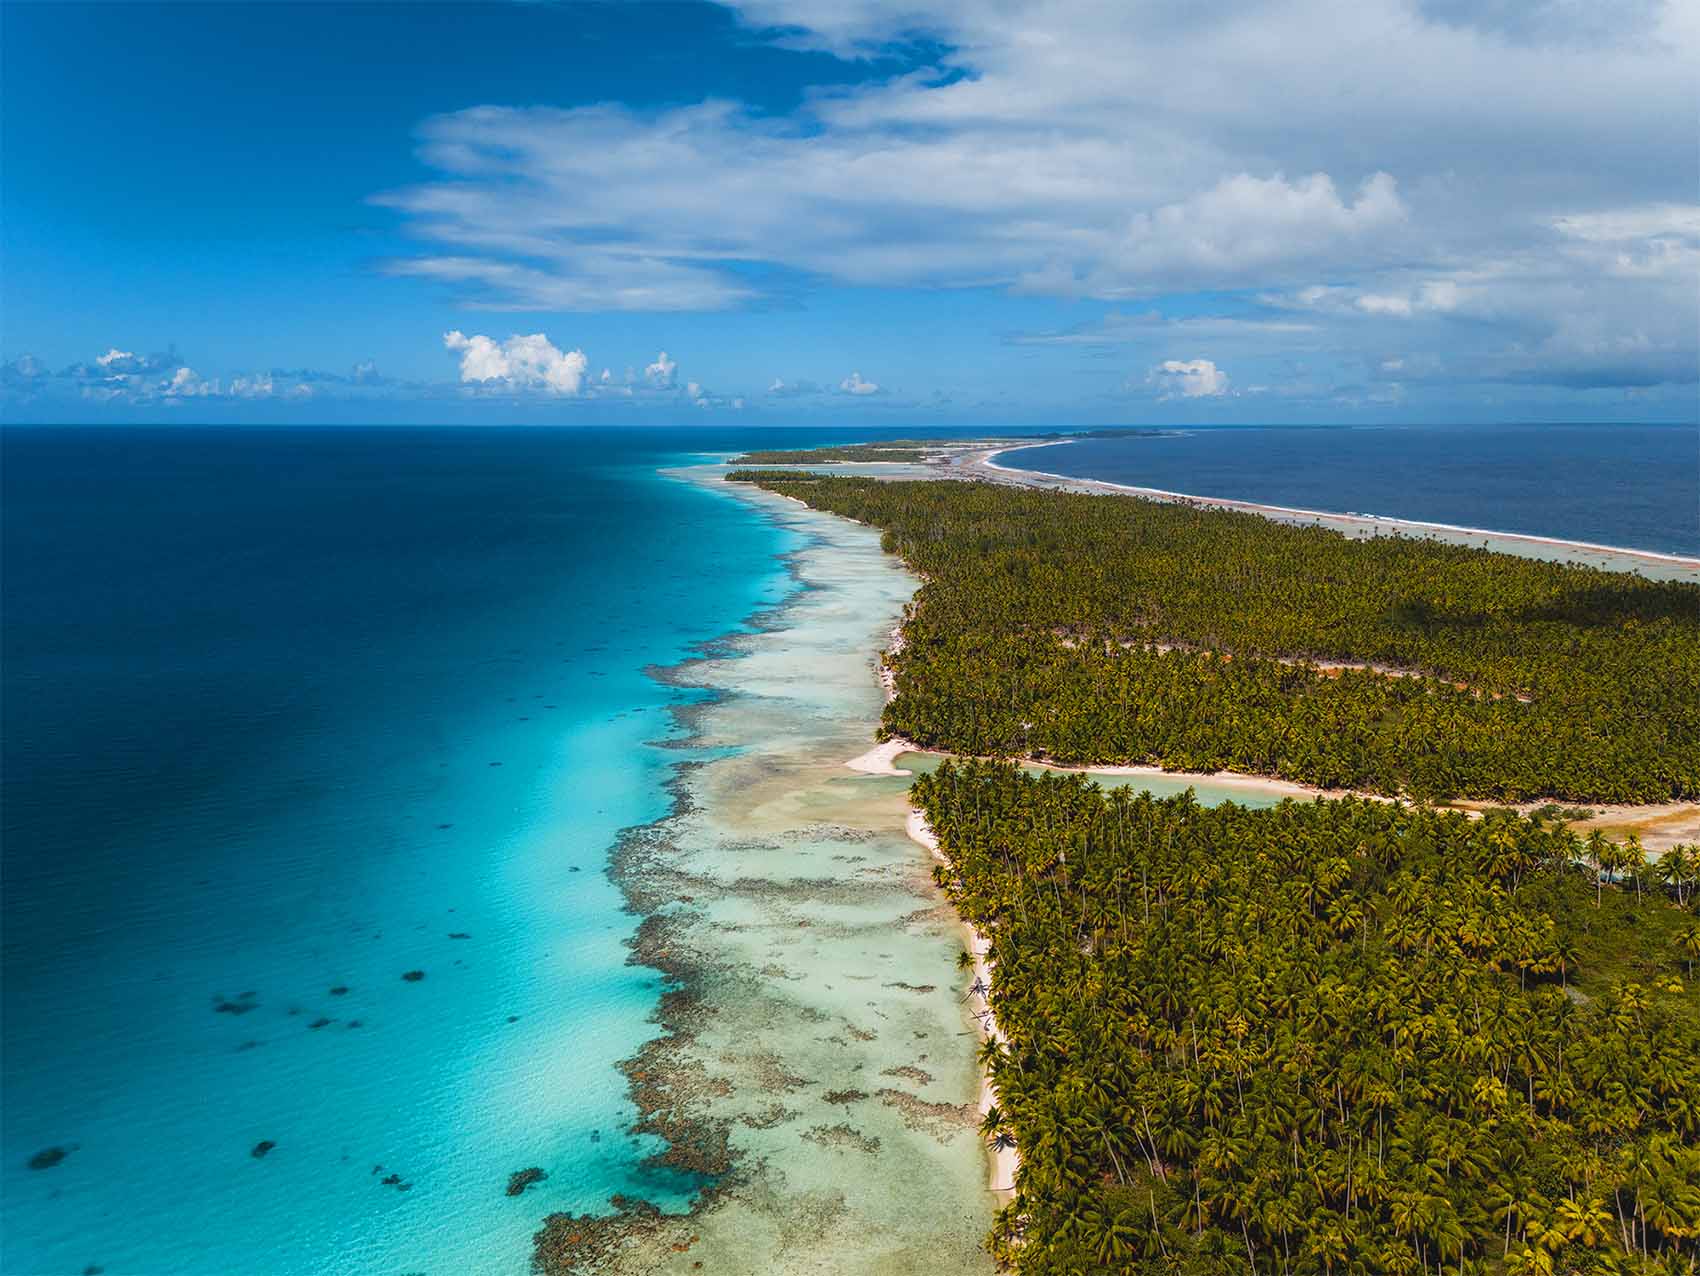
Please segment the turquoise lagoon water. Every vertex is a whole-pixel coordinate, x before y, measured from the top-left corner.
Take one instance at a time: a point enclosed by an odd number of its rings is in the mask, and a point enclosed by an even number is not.
[[[615,1191],[678,1207],[700,1184],[641,1165],[655,1146],[625,1135],[634,1114],[617,1063],[651,1035],[659,976],[625,962],[636,923],[603,871],[620,830],[665,815],[677,729],[667,709],[689,695],[646,674],[741,626],[793,588],[778,558],[796,539],[731,497],[656,472],[701,450],[835,439],[796,431],[102,430],[5,431],[3,1240],[4,1272],[525,1273],[537,1224],[551,1210],[603,1211]],[[535,1165],[550,1176],[520,1197],[506,1195],[509,1174]]]
[[[0,1270],[9,1273],[525,1273],[534,1230],[553,1210],[605,1211],[614,1192],[680,1207],[701,1184],[642,1164],[656,1147],[625,1133],[635,1116],[618,1063],[652,1035],[659,976],[625,961],[637,922],[604,872],[621,830],[665,816],[674,764],[689,757],[669,710],[696,695],[651,676],[790,597],[797,588],[780,557],[804,539],[744,501],[657,471],[705,453],[878,438],[868,430],[4,430],[0,805],[0,998]],[[510,1198],[508,1176],[533,1166],[549,1177]]]

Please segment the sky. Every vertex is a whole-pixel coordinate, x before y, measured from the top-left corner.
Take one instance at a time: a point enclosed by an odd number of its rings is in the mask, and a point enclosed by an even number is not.
[[[0,21],[0,420],[86,422],[748,423],[894,426],[1695,420],[1700,412],[1700,5],[1662,0],[1104,0],[736,0],[730,3],[2,3]]]

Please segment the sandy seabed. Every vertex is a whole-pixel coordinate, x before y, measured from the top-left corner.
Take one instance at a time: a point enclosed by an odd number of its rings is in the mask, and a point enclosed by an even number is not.
[[[663,676],[716,695],[684,711],[694,760],[679,766],[674,815],[631,834],[615,854],[614,872],[634,909],[645,915],[632,958],[664,969],[675,983],[657,1014],[661,1035],[625,1065],[645,1128],[670,1140],[660,1163],[706,1176],[711,1185],[690,1215],[662,1216],[635,1205],[613,1220],[555,1218],[540,1234],[538,1256],[544,1272],[901,1273],[990,1272],[982,1244],[997,1206],[980,1137],[977,1026],[962,998],[955,962],[964,945],[957,917],[932,884],[930,857],[905,834],[907,776],[854,774],[843,760],[865,749],[884,701],[875,663],[917,582],[880,548],[877,532],[747,487],[729,491],[717,466],[674,473],[758,506],[806,541],[788,560],[802,587],[756,627]]]

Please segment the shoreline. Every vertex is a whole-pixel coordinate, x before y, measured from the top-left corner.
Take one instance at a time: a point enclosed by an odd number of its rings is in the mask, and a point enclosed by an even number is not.
[[[965,947],[972,959],[971,977],[963,997],[965,1004],[977,999],[981,1008],[973,1013],[981,1040],[1003,1041],[989,1000],[993,983],[989,941],[948,902],[966,941]],[[919,752],[908,740],[893,738],[844,763],[845,768],[867,775],[912,777],[913,773],[898,768],[894,762],[904,753]],[[989,1191],[1012,1194],[1021,1160],[1018,1147],[998,1149],[986,1144],[986,1154],[989,1164]],[[926,850],[933,861],[948,866],[948,861],[922,810],[908,804],[904,831],[912,841]],[[890,645],[875,658],[885,705],[897,697],[896,681],[886,656],[903,648],[902,621],[890,631]],[[989,1069],[980,1066],[978,1109],[983,1118],[998,1099]]]
[[[990,1001],[993,971],[989,958],[990,944],[978,930],[958,914],[958,921],[968,941],[967,950],[973,959],[972,978],[967,996],[978,998],[984,1010],[974,1013],[981,1040],[1003,1042]],[[988,1144],[987,1153],[990,1164],[989,1190],[999,1193],[1013,1193],[1021,1154],[1016,1146],[996,1150]],[[910,839],[925,849],[936,862],[948,866],[948,861],[923,812],[910,806],[905,826]],[[978,1109],[983,1117],[997,1101],[997,1093],[989,1071],[982,1067]]]
[[[949,971],[960,947],[955,916],[902,827],[906,804],[893,782],[847,777],[838,762],[872,732],[880,703],[868,659],[917,584],[866,528],[754,490],[734,489],[700,467],[673,467],[663,472],[737,500],[784,533],[779,557],[793,588],[676,666],[651,671],[659,681],[708,693],[670,708],[679,726],[670,816],[630,830],[614,853],[613,873],[640,925],[629,959],[667,976],[651,1040],[622,1065],[643,1131],[664,1140],[650,1168],[696,1175],[698,1196],[687,1209],[665,1214],[625,1196],[594,1217],[551,1216],[536,1239],[540,1271],[664,1272],[743,1271],[907,1274],[990,1270],[982,1247],[997,1201],[985,1189],[984,1147],[976,1132],[977,1061],[959,1047],[971,1028]]]
[[[1081,478],[997,463],[996,458],[1008,452],[1075,442],[1068,439],[1013,446],[1007,444],[966,452],[956,470],[977,475],[990,470],[1022,485],[1094,493],[1127,494],[1165,502],[1253,513],[1279,521],[1331,526],[1360,533],[1385,529],[1452,536],[1483,537],[1498,541],[1589,556],[1608,555],[1687,572],[1700,579],[1700,558],[1633,547],[1613,546],[1527,533],[1465,526],[1399,517],[1291,507],[1232,498],[1204,496],[1099,479]]]
[[[1276,801],[1287,799],[1298,801],[1356,799],[1368,801],[1410,803],[1413,799],[1358,790],[1329,789],[1271,776],[1229,771],[1204,772],[1167,770],[1152,764],[1066,764],[1038,758],[1000,758],[1024,769],[1091,776],[1159,779],[1196,789],[1219,789],[1199,795],[1201,804],[1237,800],[1237,793]],[[1700,843],[1700,803],[1688,801],[1638,804],[1585,803],[1541,797],[1514,803],[1498,803],[1484,799],[1456,798],[1431,804],[1441,810],[1455,810],[1476,819],[1489,809],[1510,809],[1525,815],[1549,806],[1592,810],[1592,817],[1567,822],[1573,829],[1630,832],[1640,834],[1644,847],[1653,858],[1673,844]],[[913,776],[896,764],[905,755],[937,759],[966,760],[963,755],[923,747],[896,737],[842,764],[865,774]]]

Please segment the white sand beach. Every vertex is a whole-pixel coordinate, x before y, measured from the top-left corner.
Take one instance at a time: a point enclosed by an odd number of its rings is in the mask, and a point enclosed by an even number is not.
[[[1417,520],[1289,507],[1198,495],[1092,479],[1073,478],[998,463],[998,456],[1018,448],[1003,443],[966,451],[950,459],[949,472],[954,476],[1073,492],[1134,495],[1158,501],[1255,513],[1281,522],[1328,527],[1356,537],[1399,535],[1427,538],[1443,543],[1481,547],[1520,556],[1637,573],[1660,580],[1700,581],[1700,559],[1653,551]],[[1064,445],[1075,440],[1059,439],[1018,446],[1022,448]]]
[[[1003,1041],[989,1000],[994,970],[989,960],[990,944],[978,930],[964,920],[962,926],[973,961],[967,995],[979,1025],[982,1040]],[[1016,1173],[1020,1164],[1019,1150],[1015,1147],[999,1148],[988,1147],[991,1163],[990,1188],[1002,1192],[1013,1191]],[[911,807],[906,823],[906,830],[910,838],[923,847],[940,863],[948,863],[923,813]],[[996,1091],[989,1074],[982,1074],[979,1108],[982,1115],[988,1112],[996,1101]]]

